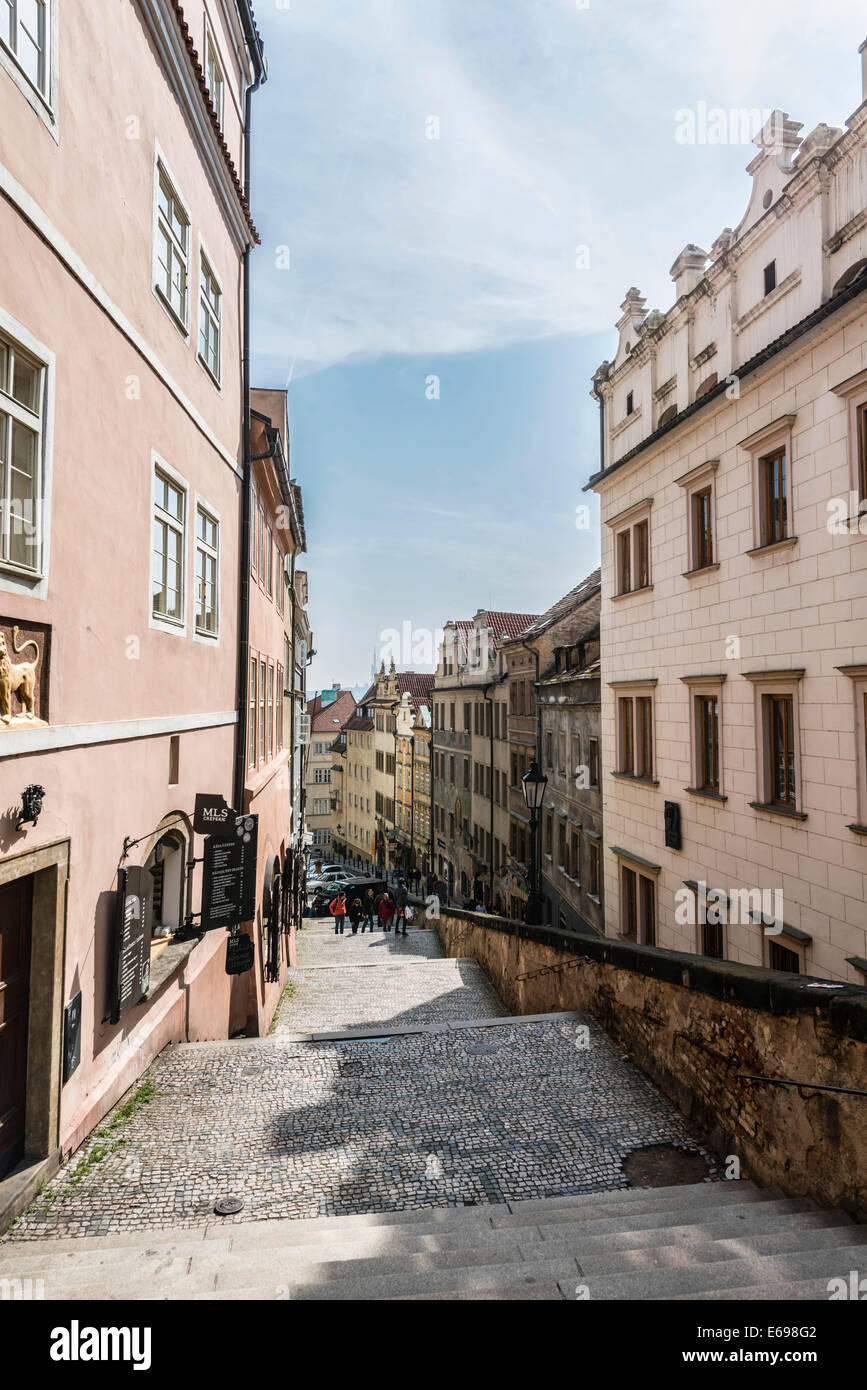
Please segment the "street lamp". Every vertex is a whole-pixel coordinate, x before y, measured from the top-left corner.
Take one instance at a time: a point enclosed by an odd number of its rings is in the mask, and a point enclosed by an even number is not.
[[[543,921],[542,906],[542,897],[539,884],[539,859],[537,849],[538,819],[548,781],[547,777],[540,770],[538,762],[534,759],[529,770],[522,778],[522,787],[525,801],[530,817],[530,889],[527,901],[525,919],[528,924],[539,924]]]

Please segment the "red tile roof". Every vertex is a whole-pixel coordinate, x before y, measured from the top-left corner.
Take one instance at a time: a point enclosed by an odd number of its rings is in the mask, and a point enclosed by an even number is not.
[[[491,610],[486,610],[487,621],[493,632],[495,645],[499,646],[502,640],[513,640],[523,633],[527,627],[536,622],[539,615],[535,614],[524,614]]]
[[[320,694],[307,703],[307,712],[311,717],[311,731],[316,732],[331,732],[335,734],[355,712],[356,702],[350,690],[340,690],[335,700],[323,707]]]
[[[405,691],[409,692],[414,702],[421,700],[427,704],[434,685],[435,673],[424,673],[409,671],[395,671],[398,696]],[[376,698],[376,683],[374,682],[360,699],[358,704],[364,704]]]

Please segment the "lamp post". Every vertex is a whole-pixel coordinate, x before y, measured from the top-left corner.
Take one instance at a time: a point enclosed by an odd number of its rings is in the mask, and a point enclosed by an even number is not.
[[[522,787],[525,801],[530,817],[530,889],[527,901],[525,919],[528,924],[539,924],[543,921],[542,906],[542,898],[539,882],[539,859],[537,847],[538,823],[539,814],[543,801],[548,779],[540,770],[538,762],[534,759],[529,770],[522,778]]]

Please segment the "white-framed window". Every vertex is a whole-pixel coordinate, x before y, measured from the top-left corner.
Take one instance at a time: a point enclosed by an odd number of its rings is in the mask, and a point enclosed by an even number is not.
[[[43,442],[46,409],[46,364],[25,350],[16,340],[0,331],[0,567],[28,575],[40,575],[42,564]]]
[[[719,467],[719,460],[711,460],[677,479],[678,484],[684,490],[686,505],[687,567],[683,575],[690,576],[704,570],[718,567],[716,520],[715,476]]]
[[[795,415],[788,415],[741,441],[740,445],[751,457],[754,545],[749,554],[759,553],[774,547],[786,549],[798,543],[794,528],[792,489],[792,429],[795,419]]]
[[[687,791],[724,800],[722,720],[722,696],[726,673],[708,675],[689,675],[680,678],[688,688],[689,709],[691,783]]]
[[[205,66],[208,91],[221,128],[224,124],[225,98],[225,78],[218,54],[217,46],[209,24],[205,19]]]
[[[806,819],[802,806],[799,703],[799,685],[804,673],[803,669],[744,672],[745,677],[753,684],[755,703],[757,766],[757,798],[750,805],[756,809]]]
[[[197,634],[212,637],[217,636],[219,628],[219,520],[199,501],[196,507],[196,532],[195,573],[196,588],[195,605],[195,625]]]
[[[656,682],[655,678],[645,682],[619,682],[611,683],[615,691],[616,723],[616,774],[655,784],[654,725],[654,695]]]
[[[190,218],[162,159],[158,157],[156,163],[155,192],[154,263],[154,287],[159,298],[182,330],[186,333],[188,324]]]
[[[650,517],[653,498],[645,499],[605,522],[613,531],[615,587],[614,596],[617,597],[652,587],[650,555]]]
[[[274,727],[274,666],[269,661],[268,666],[267,705],[267,756],[269,761],[273,755],[274,749],[273,733]]]
[[[264,762],[268,756],[266,746],[266,712],[267,690],[267,668],[266,661],[262,658],[259,665],[259,723],[258,746],[258,758],[260,762]]]
[[[220,285],[205,254],[200,253],[199,304],[199,327],[198,358],[219,387],[221,378],[221,331],[222,293]]]
[[[250,670],[248,700],[248,765],[250,769],[255,769],[258,760],[257,739],[258,674],[258,662],[256,656],[252,655],[250,661]]]
[[[0,42],[14,57],[18,65],[29,81],[45,99],[49,100],[50,78],[49,51],[51,14],[49,0],[0,0]]]
[[[161,462],[155,462],[153,477],[152,554],[151,577],[152,601],[152,617],[160,623],[182,628],[185,620],[185,601],[184,578],[185,563],[186,489],[167,469]]]
[[[251,571],[254,575],[258,575],[259,567],[258,532],[258,495],[255,485],[251,485],[250,519],[250,563]]]

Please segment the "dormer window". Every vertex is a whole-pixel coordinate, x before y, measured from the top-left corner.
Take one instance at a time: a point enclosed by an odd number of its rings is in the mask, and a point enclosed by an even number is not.
[[[776,263],[774,259],[764,269],[764,295],[766,296],[772,292],[776,287],[777,282],[776,273]]]
[[[626,415],[628,416],[632,414],[634,410],[634,399],[633,392],[630,391],[626,397]]]

